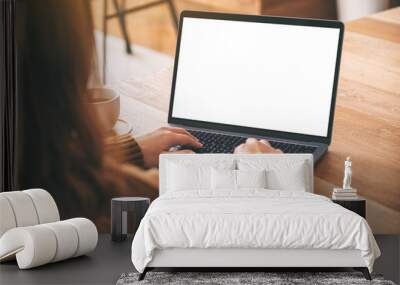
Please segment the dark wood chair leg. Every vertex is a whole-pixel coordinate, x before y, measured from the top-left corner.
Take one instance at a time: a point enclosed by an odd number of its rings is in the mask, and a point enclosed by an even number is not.
[[[123,11],[123,9],[121,9],[117,0],[113,0],[115,10],[118,15],[119,22],[122,33],[125,41],[126,47],[126,51],[128,54],[132,54],[132,50],[131,48],[130,41],[128,33],[126,26],[125,18],[125,14]]]
[[[175,6],[173,2],[173,0],[166,0],[167,4],[168,4],[169,10],[173,19],[174,26],[176,30],[177,32],[178,30],[178,24],[179,20],[177,14]]]
[[[145,277],[148,270],[148,268],[145,268],[143,272],[139,274],[138,281],[142,281]]]
[[[372,280],[371,276],[367,267],[356,267],[358,268],[353,268],[356,270],[362,272],[366,280]]]

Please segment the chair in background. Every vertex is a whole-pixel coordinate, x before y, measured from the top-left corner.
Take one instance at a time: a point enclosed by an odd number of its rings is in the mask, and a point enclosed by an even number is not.
[[[128,32],[126,25],[126,21],[125,16],[129,14],[133,13],[150,8],[163,4],[167,4],[170,13],[172,17],[174,26],[177,31],[178,27],[178,18],[173,0],[158,0],[140,5],[135,7],[130,8],[126,8],[126,0],[111,0],[114,7],[115,13],[108,14],[108,0],[104,0],[103,5],[103,83],[106,84],[107,45],[107,21],[113,19],[118,18],[119,23],[126,47],[126,51],[128,54],[132,54],[132,50]]]
[[[97,229],[93,222],[85,218],[76,218],[60,221],[60,215],[55,201],[48,191],[41,189],[28,189],[30,190],[1,192],[0,195],[0,215],[1,219],[0,228],[0,262],[12,260],[16,259],[20,269],[27,269],[87,254],[95,249],[98,241],[98,234]]]

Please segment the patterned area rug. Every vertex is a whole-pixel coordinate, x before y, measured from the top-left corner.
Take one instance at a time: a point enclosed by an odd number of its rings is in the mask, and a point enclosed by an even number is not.
[[[282,284],[286,285],[309,284],[326,284],[331,285],[362,284],[396,285],[392,281],[384,280],[382,276],[378,275],[372,275],[373,281],[366,280],[361,273],[357,272],[281,272],[277,273],[273,272],[148,272],[144,280],[138,282],[138,273],[134,273],[122,274],[116,285],[151,284],[155,284],[159,285],[168,284],[176,285],[191,284],[211,284],[215,285],[219,284],[223,285],[246,284],[262,284],[273,285]]]

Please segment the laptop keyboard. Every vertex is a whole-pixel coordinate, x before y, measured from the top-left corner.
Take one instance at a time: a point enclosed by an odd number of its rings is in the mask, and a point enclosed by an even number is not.
[[[212,133],[203,131],[193,130],[188,130],[192,135],[199,139],[199,140],[204,146],[200,149],[191,149],[198,153],[233,153],[235,148],[246,141],[247,137],[229,135]],[[285,153],[312,153],[315,151],[316,147],[299,144],[294,144],[282,142],[268,140],[272,147],[277,148],[281,150]]]

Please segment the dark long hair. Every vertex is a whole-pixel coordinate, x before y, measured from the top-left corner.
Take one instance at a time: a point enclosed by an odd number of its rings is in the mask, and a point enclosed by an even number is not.
[[[20,189],[39,187],[47,189],[54,196],[61,211],[66,216],[81,214],[88,216],[101,206],[102,186],[99,178],[102,161],[100,138],[96,122],[88,107],[85,96],[89,79],[93,74],[95,64],[94,41],[90,4],[88,0],[17,0],[17,51],[18,73],[18,109],[17,184]]]

